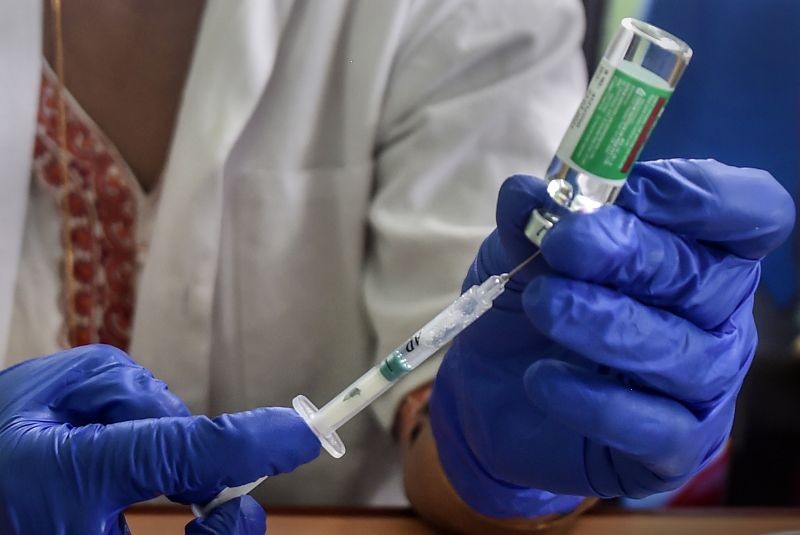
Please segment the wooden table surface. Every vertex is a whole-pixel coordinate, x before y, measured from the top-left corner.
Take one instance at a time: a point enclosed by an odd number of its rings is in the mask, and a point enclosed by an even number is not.
[[[572,535],[747,535],[759,535],[790,532],[800,535],[800,509],[759,510],[716,509],[661,512],[632,512],[603,510],[586,514],[578,521]],[[436,531],[426,526],[409,512],[400,510],[279,510],[268,513],[269,535],[435,535]],[[126,513],[133,535],[183,534],[183,525],[192,520],[189,511],[166,508],[138,508]]]

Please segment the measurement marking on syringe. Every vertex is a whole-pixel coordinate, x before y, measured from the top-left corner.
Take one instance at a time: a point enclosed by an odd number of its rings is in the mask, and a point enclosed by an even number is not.
[[[420,333],[417,333],[413,338],[409,339],[405,346],[406,351],[409,353],[413,351],[418,347],[419,347],[420,337]]]

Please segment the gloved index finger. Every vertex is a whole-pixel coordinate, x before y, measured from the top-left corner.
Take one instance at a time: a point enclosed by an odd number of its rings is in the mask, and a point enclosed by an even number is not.
[[[623,294],[600,285],[550,275],[538,278],[529,285],[523,297],[524,310],[532,324],[548,338],[596,364],[615,370],[643,385],[701,410],[711,407],[723,394],[740,385],[755,350],[755,328],[750,312],[751,300],[742,303],[729,320],[715,332],[707,332],[688,321],[660,309],[647,306]]]
[[[321,449],[319,441],[296,412],[287,408],[262,408],[240,413],[222,415],[213,419],[202,416],[190,417],[161,418],[73,428],[70,433],[69,447],[74,448],[71,456],[78,464],[76,471],[105,484],[100,490],[120,508],[164,494],[168,495],[202,493],[225,486],[233,487],[254,481],[262,476],[288,472],[316,457]]]
[[[572,278],[601,284],[615,289],[646,304],[665,309],[692,322],[703,329],[712,329],[727,319],[746,297],[753,292],[758,282],[760,270],[759,261],[746,259],[694,241],[685,239],[668,230],[643,221],[635,215],[617,206],[605,206],[593,213],[565,214],[542,242],[542,254],[550,267]]]
[[[504,182],[499,192],[496,211],[497,231],[499,242],[495,240],[486,244],[479,253],[479,260],[484,256],[491,256],[495,264],[500,260],[504,264],[487,266],[488,273],[495,274],[509,271],[535,253],[538,249],[525,234],[524,230],[531,216],[533,210],[547,205],[550,200],[546,190],[546,184],[543,180],[527,175],[513,175]],[[513,281],[526,282],[542,269],[533,262],[515,276]]]
[[[788,237],[795,221],[795,206],[790,196],[768,172],[756,169],[731,167],[712,160],[690,160],[674,159],[637,163],[615,204],[639,215],[641,219],[688,237],[711,243],[734,254],[751,259],[761,258],[777,247]]]

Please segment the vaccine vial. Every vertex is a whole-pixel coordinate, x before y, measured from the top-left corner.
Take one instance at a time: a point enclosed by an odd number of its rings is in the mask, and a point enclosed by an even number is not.
[[[548,206],[534,211],[526,228],[526,234],[537,246],[565,211],[592,211],[604,204],[613,203],[692,56],[692,49],[680,39],[650,24],[626,17],[604,54],[590,82],[585,95],[568,128],[547,171],[548,192],[552,201]]]

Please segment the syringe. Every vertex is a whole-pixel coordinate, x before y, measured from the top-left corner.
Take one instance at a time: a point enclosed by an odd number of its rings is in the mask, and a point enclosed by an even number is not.
[[[292,401],[293,406],[319,440],[324,449],[336,459],[345,455],[345,445],[338,435],[337,430],[389,389],[403,377],[445,346],[492,307],[493,301],[502,294],[509,280],[539,255],[539,250],[507,273],[491,276],[481,284],[472,286],[401,345],[319,409],[305,395],[298,395]],[[193,510],[197,517],[203,516],[221,504],[248,493],[264,481],[265,477],[250,484],[224,489],[214,500],[202,507],[194,506]]]
[[[509,272],[492,276],[481,284],[472,286],[406,341],[387,356],[377,365],[370,369],[321,408],[317,408],[307,397],[300,395],[293,399],[293,407],[304,419],[329,454],[338,459],[345,454],[345,446],[335,431],[369,405],[399,380],[445,346],[470,325],[491,308],[494,300],[502,294],[508,281],[538,255],[538,251]]]
[[[614,201],[649,135],[691,58],[692,52],[687,44],[663,30],[634,19],[623,19],[618,31],[605,52],[598,68],[545,176],[551,204],[534,211],[524,233],[538,246],[565,210],[587,212]],[[506,284],[514,274],[537,256],[537,252],[508,273],[492,276],[482,284],[473,286],[399,347],[320,409],[304,396],[296,396],[293,405],[332,456],[338,458],[344,454],[345,447],[336,431],[404,376],[435,353],[492,307],[492,303],[504,290]],[[217,498],[196,513],[208,512],[219,504],[249,492],[261,482],[263,478],[255,483],[223,490]]]

